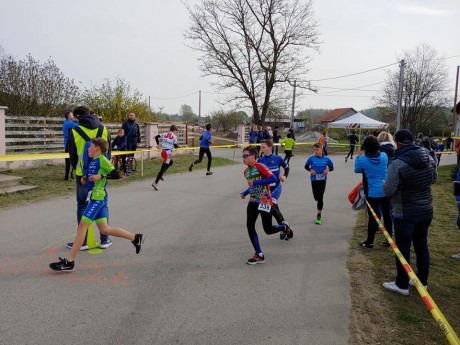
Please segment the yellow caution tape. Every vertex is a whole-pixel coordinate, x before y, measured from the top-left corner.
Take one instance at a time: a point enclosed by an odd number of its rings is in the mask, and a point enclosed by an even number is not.
[[[423,301],[440,327],[450,344],[455,345],[460,345],[460,341],[458,337],[432,298],[422,284],[407,262],[391,237],[367,200],[366,201],[367,205],[379,227],[380,230],[384,235],[390,246],[404,268],[408,275],[410,280],[413,282]]]

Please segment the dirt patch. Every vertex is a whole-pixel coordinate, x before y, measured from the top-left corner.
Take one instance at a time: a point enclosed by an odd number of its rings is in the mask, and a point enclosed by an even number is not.
[[[390,327],[382,316],[388,309],[384,295],[384,291],[376,284],[374,276],[370,269],[372,263],[363,254],[361,248],[350,249],[350,256],[347,264],[350,273],[351,287],[351,300],[352,306],[350,322],[350,344],[385,344],[385,339],[388,339],[388,335],[391,331]]]

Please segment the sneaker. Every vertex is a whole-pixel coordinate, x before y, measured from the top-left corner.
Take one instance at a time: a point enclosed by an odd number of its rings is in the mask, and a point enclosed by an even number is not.
[[[367,249],[373,249],[374,245],[375,244],[369,244],[365,241],[361,243],[359,243],[360,248],[361,247]]]
[[[383,287],[389,290],[400,294],[404,296],[408,296],[409,294],[409,289],[402,289],[398,287],[394,281],[392,282],[387,282],[383,283]]]
[[[350,157],[351,160],[353,160],[353,157]]]
[[[284,231],[282,231],[278,234],[280,235],[280,240],[285,240],[286,239],[286,235]]]
[[[188,171],[189,169],[189,172],[192,172],[194,164],[192,163],[189,167]]]
[[[89,249],[88,244],[87,246],[86,242],[84,242],[80,249],[80,251],[85,251]],[[73,245],[73,242],[68,242],[67,244],[67,248],[72,249]]]
[[[152,187],[157,191],[158,191],[158,188],[157,183],[153,182],[155,183],[152,183]]]
[[[386,240],[385,239],[382,243],[382,245],[386,247],[390,247],[390,243]]]
[[[265,263],[264,256],[260,256],[257,254],[255,254],[255,255],[246,261],[246,263],[250,265],[261,264]]]
[[[460,259],[460,253],[456,254],[455,254],[451,256],[452,258],[456,259]]]
[[[132,242],[136,249],[136,254],[138,254],[141,252],[144,240],[145,240],[145,235],[141,233],[137,234],[135,234],[135,238]]]
[[[209,171],[207,171],[206,174],[207,176],[212,175],[213,175],[213,172]]]
[[[112,245],[113,244],[109,237],[107,236],[102,238],[101,237],[101,242],[99,246],[99,248],[106,249]]]
[[[162,181],[164,181],[164,178],[162,177],[159,179]]]
[[[347,162],[347,157],[345,157],[345,162]]]
[[[293,232],[289,225],[286,221],[283,221],[282,224],[286,226],[286,230],[282,233],[284,233],[284,240],[288,241],[289,239],[293,238]],[[281,236],[280,237],[281,239]]]
[[[322,223],[322,219],[317,217],[315,221],[315,224],[321,225]]]
[[[64,258],[59,257],[59,262],[56,262],[49,264],[49,266],[52,270],[62,272],[71,272],[73,271],[75,266],[74,261],[71,262]]]
[[[411,280],[409,280],[409,285],[415,287],[415,283]],[[428,290],[428,286],[426,285],[424,285],[425,290]]]

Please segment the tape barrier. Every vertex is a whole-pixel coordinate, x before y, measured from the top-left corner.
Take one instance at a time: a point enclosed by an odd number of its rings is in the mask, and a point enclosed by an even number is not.
[[[455,345],[460,345],[460,341],[458,337],[432,298],[422,284],[407,262],[391,237],[386,230],[384,226],[366,199],[367,205],[379,227],[380,231],[383,233],[391,248],[409,276],[409,279],[413,282],[423,301],[440,327],[450,344]]]

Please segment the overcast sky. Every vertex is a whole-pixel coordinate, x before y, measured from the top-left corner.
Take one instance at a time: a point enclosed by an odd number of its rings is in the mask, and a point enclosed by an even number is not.
[[[165,113],[177,114],[182,103],[190,105],[194,112],[198,114],[198,90],[202,91],[202,115],[221,108],[218,94],[212,87],[210,78],[202,77],[197,59],[198,55],[185,45],[183,34],[188,22],[188,16],[183,4],[178,0],[40,0],[0,0],[0,44],[6,52],[18,59],[24,59],[28,53],[42,62],[51,57],[64,74],[86,87],[101,84],[105,78],[121,77],[128,81],[133,89],[138,89],[147,99],[150,95],[152,109],[157,111],[161,107]],[[320,23],[320,38],[323,43],[319,54],[313,51],[309,79],[314,80],[336,77],[360,72],[395,63],[405,50],[410,50],[424,42],[435,48],[448,66],[450,92],[453,104],[456,68],[460,63],[460,0],[396,0],[314,0],[315,14]],[[352,77],[312,82],[319,90],[318,94],[308,93],[296,100],[296,111],[308,108],[327,108],[350,107],[360,110],[374,106],[371,97],[378,95],[386,76],[384,68]],[[364,89],[339,92],[331,88],[359,88]],[[188,0],[192,5],[200,0]],[[395,65],[389,69],[397,70],[399,66]]]

